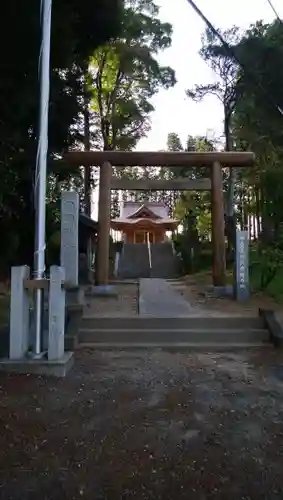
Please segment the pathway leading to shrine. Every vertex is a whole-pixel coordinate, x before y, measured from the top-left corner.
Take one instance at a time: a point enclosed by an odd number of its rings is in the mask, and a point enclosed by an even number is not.
[[[169,317],[174,318],[198,316],[207,317],[212,317],[216,316],[225,318],[231,316],[231,313],[223,311],[213,311],[194,303],[192,304],[183,293],[186,286],[181,280],[169,280],[153,278],[140,279],[139,296],[139,316],[148,317]],[[238,317],[239,313],[234,315]]]
[[[139,315],[142,316],[165,317],[183,317],[190,316],[192,312],[192,308],[187,300],[186,300],[172,288],[170,284],[165,279],[151,278],[146,278],[144,279],[140,279],[139,300]]]

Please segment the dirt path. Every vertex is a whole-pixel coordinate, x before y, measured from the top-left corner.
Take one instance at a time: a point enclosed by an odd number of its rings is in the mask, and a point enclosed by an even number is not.
[[[174,500],[184,499],[197,500],[222,499],[281,500],[283,484],[282,468],[283,454],[283,371],[281,359],[275,351],[241,352],[234,354],[174,354],[156,350],[152,351],[110,352],[80,352],[74,369],[65,380],[59,381],[33,377],[0,375],[0,450],[0,498],[4,500],[59,500],[84,499],[88,500],[153,499]]]
[[[180,280],[181,285],[178,289],[179,291],[191,304],[209,311],[221,312],[225,312],[225,314],[250,315],[258,315],[258,309],[260,308],[271,309],[277,311],[279,316],[283,316],[283,305],[279,304],[270,297],[260,293],[252,294],[248,301],[240,303],[230,298],[219,298],[209,297],[206,292],[208,286],[211,285],[211,273],[198,273],[200,274],[185,277]]]
[[[129,284],[123,283],[114,285],[118,297],[86,297],[85,299],[86,303],[84,313],[86,315],[96,315],[101,317],[106,316],[134,316],[138,314],[138,284],[136,283]]]

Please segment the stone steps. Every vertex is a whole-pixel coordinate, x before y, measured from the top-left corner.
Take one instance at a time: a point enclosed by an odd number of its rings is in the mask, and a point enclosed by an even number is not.
[[[98,348],[117,348],[121,349],[134,347],[145,348],[159,348],[220,349],[230,349],[256,347],[268,345],[269,339],[269,332],[264,327],[262,318],[258,317],[243,318],[235,317],[222,318],[218,317],[209,318],[205,317],[171,318],[136,317],[104,318],[92,317],[83,317],[79,335],[79,346]]]
[[[270,344],[264,344],[261,342],[245,342],[241,343],[237,342],[222,343],[210,342],[206,341],[205,343],[179,342],[158,342],[154,343],[138,342],[118,342],[112,341],[110,342],[89,342],[79,343],[76,348],[77,349],[115,350],[138,349],[165,349],[169,351],[178,352],[181,350],[196,351],[202,351],[209,352],[214,351],[219,352],[224,351],[229,352],[237,350],[249,349],[260,349],[258,348],[270,349],[274,346]]]
[[[230,343],[251,343],[268,342],[269,336],[267,330],[263,329],[207,329],[177,329],[171,330],[157,329],[144,329],[139,328],[135,329],[80,329],[79,342],[96,343],[104,342],[109,343],[113,342],[125,344],[130,343],[134,344],[141,342],[149,345],[154,344],[160,344],[191,343],[207,344],[214,343],[223,344]]]
[[[270,345],[270,335],[266,327],[265,319],[261,316],[237,316],[207,315],[205,311],[197,310],[193,307],[164,279],[141,279],[139,289],[139,316],[117,317],[108,317],[86,316],[82,318],[79,336],[79,346],[98,348],[111,348],[115,349],[136,348],[205,349],[228,350],[240,348],[249,348]]]
[[[174,255],[171,242],[164,242],[151,245],[151,258],[152,264],[151,275],[150,273],[151,278],[174,278],[179,275],[180,269],[180,265],[179,258],[175,255]]]
[[[147,245],[143,244],[133,244],[125,243],[122,251],[120,256],[117,275],[118,279],[133,279],[150,276],[150,271],[148,249]]]
[[[137,330],[153,330],[157,329],[162,330],[168,330],[170,331],[187,329],[185,330],[224,329],[263,329],[263,320],[260,316],[250,317],[237,316],[219,317],[194,316],[186,317],[149,317],[145,316],[109,317],[102,317],[87,315],[81,319],[81,329],[108,330]]]

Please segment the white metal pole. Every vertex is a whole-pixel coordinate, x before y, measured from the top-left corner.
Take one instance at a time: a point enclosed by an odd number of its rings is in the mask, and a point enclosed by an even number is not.
[[[45,249],[46,203],[46,187],[47,165],[48,137],[48,122],[49,100],[50,76],[50,48],[52,0],[41,0],[41,26],[42,34],[40,52],[40,106],[39,121],[38,144],[36,168],[35,181],[35,212],[36,216],[35,223],[35,247],[34,270],[36,279],[40,279],[44,276],[45,270]],[[35,325],[36,333],[35,350],[34,354],[36,357],[41,356],[42,349],[41,342],[42,331],[43,297],[43,290],[36,290],[35,297]]]

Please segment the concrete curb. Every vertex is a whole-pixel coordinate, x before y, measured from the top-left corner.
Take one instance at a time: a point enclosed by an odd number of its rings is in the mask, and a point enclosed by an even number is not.
[[[263,319],[265,328],[268,330],[270,338],[270,342],[277,348],[282,348],[283,344],[283,329],[281,325],[276,316],[276,315],[275,311],[271,310],[267,310],[260,308],[259,310],[259,314]]]
[[[67,352],[61,359],[57,360],[39,359],[40,360],[24,359],[18,360],[4,359],[0,360],[0,371],[5,372],[23,374],[29,374],[49,376],[59,378],[65,377],[70,369],[73,367],[74,361],[74,352]]]

